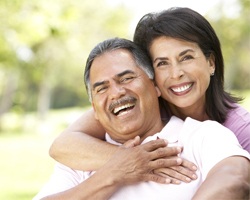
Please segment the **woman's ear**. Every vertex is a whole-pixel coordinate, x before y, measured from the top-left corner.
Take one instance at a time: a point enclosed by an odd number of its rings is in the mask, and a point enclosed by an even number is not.
[[[157,91],[157,96],[160,97],[161,96],[161,92],[159,88],[157,88],[159,87],[155,85],[156,93]]]
[[[216,66],[215,65],[215,58],[213,54],[210,54],[208,61],[209,61],[210,69],[210,74],[214,74]]]

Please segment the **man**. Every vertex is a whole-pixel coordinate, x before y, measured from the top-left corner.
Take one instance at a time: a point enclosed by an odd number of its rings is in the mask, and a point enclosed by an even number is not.
[[[244,171],[248,172],[249,166],[249,154],[241,148],[233,133],[217,123],[212,121],[200,122],[190,119],[184,122],[178,118],[172,117],[168,123],[161,121],[158,100],[160,92],[153,82],[154,74],[149,60],[137,46],[128,40],[115,38],[100,43],[90,53],[85,70],[85,82],[96,117],[105,128],[108,134],[106,138],[108,142],[116,144],[124,144],[112,158],[109,162],[96,172],[92,171],[86,172],[73,170],[60,164],[49,182],[34,199],[56,199],[175,199],[191,199],[194,195],[194,199],[208,199],[226,197],[235,198],[229,189],[234,189],[232,182],[242,179],[239,172]],[[162,158],[172,155],[164,155],[159,147],[167,146],[163,139],[158,142],[158,138],[167,139],[171,146],[185,146],[181,154],[181,147],[170,148],[173,155],[180,152],[180,157],[189,159],[198,166],[198,179],[190,183],[183,183],[179,185],[159,184],[169,182],[153,173],[154,169],[182,163],[182,158],[174,159],[166,164]],[[146,164],[152,168],[147,177],[137,177],[149,170],[147,166],[138,168],[134,165],[141,158],[137,151],[144,152],[137,145],[142,142],[144,151],[151,152],[151,160]],[[243,184],[235,184],[245,191],[239,194],[247,195],[249,189]],[[213,142],[215,131],[217,140]],[[148,141],[157,144],[150,146]],[[222,144],[223,140],[227,140],[227,144]],[[148,180],[149,182],[138,182],[141,180]],[[235,173],[239,175],[235,180]]]

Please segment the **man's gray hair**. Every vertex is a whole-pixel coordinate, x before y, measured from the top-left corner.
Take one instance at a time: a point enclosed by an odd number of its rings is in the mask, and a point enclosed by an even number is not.
[[[138,67],[142,69],[148,76],[149,78],[153,80],[154,78],[154,70],[151,64],[150,58],[149,57],[145,52],[141,50],[141,48],[131,41],[126,39],[120,38],[113,38],[104,41],[98,44],[94,47],[90,53],[86,63],[84,74],[84,80],[86,89],[89,96],[89,99],[91,103],[92,101],[92,96],[90,84],[90,70],[92,63],[96,57],[97,57],[103,54],[103,53],[112,51],[118,49],[124,49],[130,52],[134,59]]]

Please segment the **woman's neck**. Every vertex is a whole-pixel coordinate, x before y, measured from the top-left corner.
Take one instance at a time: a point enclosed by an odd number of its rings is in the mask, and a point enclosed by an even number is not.
[[[196,108],[192,107],[182,108],[174,106],[175,105],[170,105],[170,107],[172,114],[184,120],[188,117],[192,118],[199,121],[204,121],[209,119],[209,118],[205,110],[205,107],[199,107],[197,106]]]

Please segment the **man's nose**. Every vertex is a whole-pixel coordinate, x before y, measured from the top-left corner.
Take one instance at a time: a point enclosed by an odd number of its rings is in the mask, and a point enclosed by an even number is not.
[[[120,97],[125,95],[126,91],[124,87],[122,85],[118,84],[114,84],[110,89],[110,93],[109,95],[111,100],[117,99],[120,98]]]

